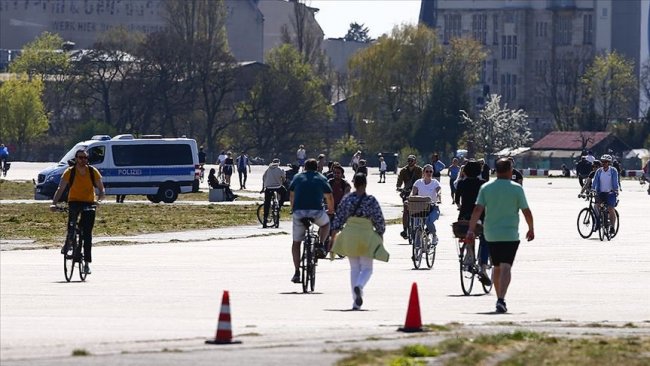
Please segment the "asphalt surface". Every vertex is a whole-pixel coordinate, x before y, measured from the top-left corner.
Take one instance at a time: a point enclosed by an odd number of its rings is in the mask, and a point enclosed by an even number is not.
[[[462,296],[455,243],[450,226],[458,213],[448,197],[448,182],[445,177],[441,218],[437,223],[440,240],[433,270],[413,270],[410,247],[399,237],[400,225],[389,226],[384,243],[391,256],[389,263],[375,262],[374,273],[364,292],[364,311],[352,311],[348,260],[319,261],[315,294],[302,294],[300,286],[291,283],[290,225],[284,221],[279,230],[244,227],[217,231],[153,234],[144,237],[120,238],[135,244],[95,247],[93,269],[86,282],[65,283],[60,255],[57,250],[4,250],[0,252],[0,362],[4,365],[64,365],[79,362],[79,358],[70,356],[75,348],[92,354],[82,359],[85,365],[216,364],[329,365],[346,355],[338,351],[359,348],[394,348],[405,343],[440,340],[440,334],[411,335],[395,332],[404,322],[412,282],[417,282],[423,323],[432,324],[462,323],[467,329],[491,332],[510,327],[529,327],[555,333],[580,334],[591,332],[584,327],[597,327],[600,333],[650,335],[650,286],[647,280],[650,270],[650,230],[647,210],[650,198],[637,181],[624,181],[619,210],[621,217],[620,233],[610,242],[580,238],[576,229],[577,212],[587,204],[577,198],[577,180],[557,178],[525,178],[524,186],[535,220],[536,240],[522,243],[513,270],[513,279],[507,297],[509,314],[494,314],[495,295],[482,295],[477,287],[472,296]],[[229,290],[233,335],[243,344],[223,346],[204,345],[203,340],[214,337],[223,290]],[[395,175],[389,175],[386,184],[376,184],[376,169],[372,169],[368,191],[377,196],[391,218],[399,216],[399,199],[394,190]],[[40,168],[37,164],[13,163],[9,179],[31,179]],[[255,167],[248,184],[252,194],[261,187],[261,167]],[[525,223],[522,216],[520,233],[525,234]]]

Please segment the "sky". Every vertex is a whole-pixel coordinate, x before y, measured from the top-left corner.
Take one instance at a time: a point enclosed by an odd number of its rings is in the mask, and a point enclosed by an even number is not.
[[[307,5],[320,9],[316,15],[316,19],[325,33],[325,38],[335,38],[344,37],[348,30],[350,23],[355,22],[362,24],[369,28],[371,38],[377,38],[385,33],[389,33],[395,25],[404,23],[417,24],[421,0],[415,0],[306,0]]]

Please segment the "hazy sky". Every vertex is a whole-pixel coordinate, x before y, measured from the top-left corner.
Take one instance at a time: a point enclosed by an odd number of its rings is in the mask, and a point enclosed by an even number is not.
[[[336,38],[345,36],[351,22],[362,24],[369,28],[371,37],[376,38],[385,33],[389,33],[393,26],[404,23],[417,24],[421,0],[307,0],[306,3],[311,6],[320,9],[316,15],[316,19],[324,31],[326,38]]]

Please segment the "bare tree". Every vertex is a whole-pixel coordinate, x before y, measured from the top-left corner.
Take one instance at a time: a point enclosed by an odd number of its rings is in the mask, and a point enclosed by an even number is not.
[[[314,10],[302,1],[293,1],[293,15],[290,19],[291,28],[286,24],[281,27],[282,37],[282,43],[293,44],[302,56],[304,62],[316,67],[316,71],[322,71],[324,66],[324,54],[322,50],[322,33],[314,17]]]

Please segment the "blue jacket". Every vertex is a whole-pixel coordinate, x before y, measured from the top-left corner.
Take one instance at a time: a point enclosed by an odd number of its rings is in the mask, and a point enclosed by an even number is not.
[[[613,167],[609,167],[610,170],[612,170],[612,187],[614,191],[618,191],[619,189],[619,175],[617,169]],[[601,174],[603,170],[602,166],[596,172],[593,179],[592,184],[592,189],[596,191],[596,192],[600,192],[600,183],[599,179]]]

